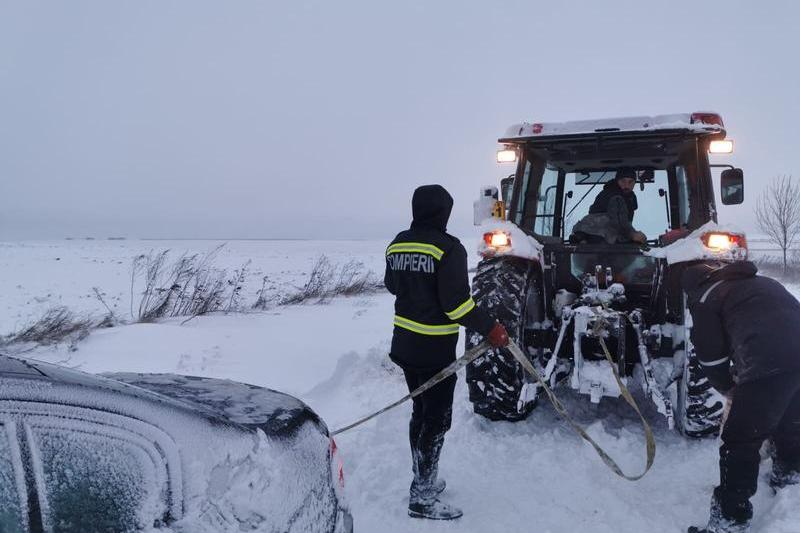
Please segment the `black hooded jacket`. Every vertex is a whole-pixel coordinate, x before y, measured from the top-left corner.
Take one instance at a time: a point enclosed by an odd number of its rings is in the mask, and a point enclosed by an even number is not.
[[[445,231],[453,204],[451,195],[441,185],[427,185],[416,189],[412,198],[413,221],[410,228],[398,234],[386,250],[385,286],[395,297],[395,325],[390,356],[401,367],[422,370],[434,370],[442,368],[454,360],[459,324],[471,328],[486,336],[496,322],[486,313],[477,307],[471,297],[467,271],[467,253],[460,241]]]
[[[637,198],[633,192],[627,193],[620,188],[616,180],[612,180],[604,185],[602,190],[595,199],[589,210],[589,214],[608,214],[610,222],[619,233],[627,237],[634,229],[632,225],[634,214],[638,207]]]
[[[687,267],[681,277],[682,285],[687,294],[693,325],[690,335],[701,367],[713,386],[724,394],[735,385],[788,372],[800,371],[800,303],[778,282],[770,278],[756,275],[758,269],[752,262],[744,261],[721,266],[704,263]]]

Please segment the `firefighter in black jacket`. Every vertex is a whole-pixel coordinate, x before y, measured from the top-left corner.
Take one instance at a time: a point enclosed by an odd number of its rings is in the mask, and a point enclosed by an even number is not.
[[[770,484],[774,490],[800,481],[800,304],[779,282],[763,276],[756,276],[757,267],[748,261],[726,264],[696,264],[685,268],[680,280],[687,297],[693,324],[691,336],[700,365],[712,386],[728,398],[729,412],[721,433],[720,461],[720,483],[713,493],[709,522],[706,528],[690,528],[688,532],[727,533],[748,531],[753,512],[749,499],[756,493],[760,458],[759,451],[764,441],[770,438],[774,444],[773,467]]]
[[[412,199],[413,221],[410,228],[398,234],[387,249],[385,283],[388,290],[396,296],[393,337],[390,358],[403,369],[409,390],[414,390],[455,360],[459,324],[483,334],[496,348],[508,344],[508,335],[502,326],[477,306],[471,297],[468,280],[466,251],[459,240],[445,232],[453,203],[451,195],[441,185],[427,185],[416,189]],[[409,431],[414,478],[410,488],[409,515],[413,517],[436,519],[453,519],[462,516],[461,511],[440,501],[437,497],[445,488],[444,479],[438,479],[438,462],[445,435],[451,424],[453,395],[456,381],[454,374],[414,399]]]

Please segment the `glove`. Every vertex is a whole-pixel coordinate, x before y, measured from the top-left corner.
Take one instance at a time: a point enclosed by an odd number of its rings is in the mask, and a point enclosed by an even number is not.
[[[499,348],[508,345],[509,341],[508,333],[507,332],[503,325],[497,322],[489,333],[487,338],[492,347]]]
[[[639,231],[634,231],[631,235],[631,240],[637,243],[644,244],[647,240],[647,238],[645,234]]]

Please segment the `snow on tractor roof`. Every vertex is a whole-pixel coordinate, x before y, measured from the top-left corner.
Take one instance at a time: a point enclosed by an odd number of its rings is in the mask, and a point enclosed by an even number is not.
[[[507,140],[548,137],[604,133],[671,130],[682,130],[699,133],[725,133],[723,122],[719,114],[710,112],[689,113],[601,119],[572,121],[557,123],[531,123],[525,122],[511,126],[500,141]]]

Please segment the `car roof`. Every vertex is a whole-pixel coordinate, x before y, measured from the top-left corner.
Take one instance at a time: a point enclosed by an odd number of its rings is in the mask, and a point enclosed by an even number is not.
[[[275,390],[225,379],[170,374],[121,373],[106,373],[106,377],[182,401],[203,406],[223,415],[226,419],[238,424],[250,427],[256,427],[269,435],[275,436],[293,433],[306,422],[310,422],[318,426],[322,432],[327,434],[327,428],[315,412],[300,400],[292,396]]]
[[[306,421],[314,423],[322,432],[327,434],[327,428],[315,413],[301,401],[289,395],[261,387],[231,381],[164,374],[130,374],[126,373],[99,375],[90,374],[57,365],[0,354],[0,379],[31,380],[49,382],[121,395],[193,413],[213,422],[242,427],[251,430],[258,428],[271,436],[290,435]]]
[[[705,135],[711,134],[724,136],[725,130],[721,124],[712,124],[695,120],[690,112],[664,115],[626,117],[560,122],[534,123],[522,122],[509,127],[499,142],[511,144],[528,141],[545,140],[551,141],[562,138],[573,138],[585,136],[615,136],[621,134],[636,134],[640,135],[674,133]],[[703,113],[702,116],[719,116],[714,113]]]

